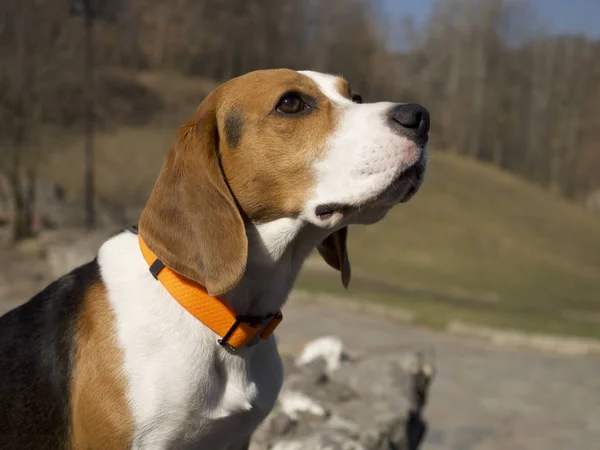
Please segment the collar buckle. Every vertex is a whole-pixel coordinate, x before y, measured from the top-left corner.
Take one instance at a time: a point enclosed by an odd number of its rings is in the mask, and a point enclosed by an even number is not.
[[[273,331],[281,321],[283,317],[281,312],[274,314],[269,314],[265,316],[256,316],[242,315],[236,316],[235,321],[224,336],[216,341],[232,353],[241,348],[254,346],[262,340],[269,338]],[[230,339],[242,322],[248,324],[255,332],[247,341],[238,347],[232,346],[229,342]]]

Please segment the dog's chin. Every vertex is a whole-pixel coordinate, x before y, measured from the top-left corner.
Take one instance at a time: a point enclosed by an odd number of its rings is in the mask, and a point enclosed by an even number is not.
[[[317,225],[326,228],[336,228],[340,226],[352,224],[374,224],[384,218],[392,207],[401,203],[405,203],[412,199],[420,188],[423,182],[424,168],[423,164],[416,164],[402,173],[376,195],[365,198],[362,202],[352,204],[341,202],[320,203],[314,210],[314,219]]]
[[[416,193],[419,189],[420,185],[411,183],[405,185],[391,186],[381,195],[375,201],[368,203],[357,209],[356,213],[348,218],[349,224],[371,225],[377,223],[385,217],[394,206],[408,202]]]
[[[415,195],[420,186],[412,184],[404,186],[391,186],[375,199],[370,200],[363,203],[359,206],[351,206],[339,204],[327,204],[330,209],[324,210],[325,213],[316,215],[319,225],[325,228],[338,228],[342,226],[355,224],[360,225],[369,225],[374,224],[383,219],[394,206],[406,202]]]
[[[364,210],[354,218],[351,222],[352,224],[365,225],[369,225],[374,224],[382,220],[388,213],[391,209],[393,205],[387,206],[382,206]]]
[[[412,199],[418,192],[422,184],[422,174],[409,173],[405,176],[402,176],[395,180],[372,203],[374,208],[378,208],[382,206],[390,208],[401,203],[406,203]]]

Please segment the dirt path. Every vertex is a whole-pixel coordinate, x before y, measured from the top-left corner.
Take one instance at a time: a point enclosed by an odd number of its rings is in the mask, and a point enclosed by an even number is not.
[[[423,450],[597,450],[600,446],[600,358],[546,354],[530,350],[499,347],[489,343],[420,329],[392,322],[378,316],[368,315],[320,302],[312,302],[307,294],[295,293],[284,309],[285,319],[277,334],[280,347],[284,350],[297,351],[306,340],[328,334],[339,335],[351,351],[365,352],[382,350],[401,351],[407,347],[434,351],[438,374],[432,386],[430,401],[425,413],[431,427]]]

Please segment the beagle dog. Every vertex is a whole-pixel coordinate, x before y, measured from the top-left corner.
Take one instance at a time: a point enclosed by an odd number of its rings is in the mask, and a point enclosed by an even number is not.
[[[253,432],[273,407],[282,383],[282,366],[272,332],[282,319],[280,311],[306,258],[316,248],[328,264],[339,271],[345,287],[351,278],[346,244],[349,224],[373,224],[383,218],[390,208],[411,198],[421,185],[426,166],[429,113],[417,104],[364,103],[343,78],[321,73],[282,69],[253,72],[226,82],[206,97],[192,118],[181,127],[137,225],[115,235],[102,245],[96,258],[54,282],[29,301],[0,318],[0,450],[169,449],[238,450],[247,449]]]

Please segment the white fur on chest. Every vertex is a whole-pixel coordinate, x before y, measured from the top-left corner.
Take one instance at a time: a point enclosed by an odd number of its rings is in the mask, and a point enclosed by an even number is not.
[[[118,338],[124,352],[124,370],[128,384],[128,394],[135,425],[134,449],[204,448],[214,450],[233,450],[251,434],[273,407],[280,389],[283,377],[283,370],[273,337],[250,349],[242,349],[236,354],[230,354],[217,344],[217,336],[183,309],[151,275],[138,247],[137,236],[127,231],[108,240],[100,250],[98,258],[103,279],[108,289],[109,299],[115,313]]]

